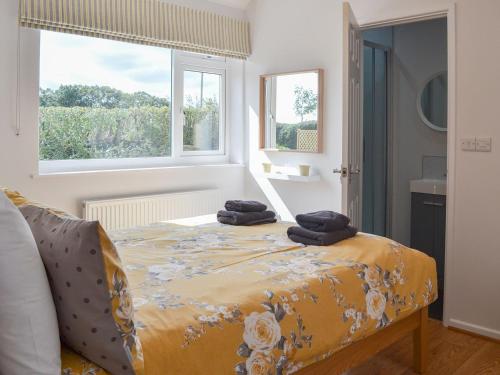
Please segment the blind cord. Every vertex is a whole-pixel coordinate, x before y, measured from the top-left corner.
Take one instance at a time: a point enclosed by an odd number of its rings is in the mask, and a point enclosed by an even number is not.
[[[16,94],[16,136],[20,135],[21,128],[20,115],[20,90],[21,92],[20,85],[20,71],[21,67],[20,60],[21,55],[20,50],[20,26],[18,26],[17,35],[17,71],[16,82],[17,87]]]

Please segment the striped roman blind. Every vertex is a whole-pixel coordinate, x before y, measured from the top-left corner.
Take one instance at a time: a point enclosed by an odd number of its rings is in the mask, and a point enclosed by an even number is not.
[[[168,3],[160,0],[19,0],[19,21],[21,26],[83,35],[184,50],[207,54],[244,59],[250,54],[249,22]]]

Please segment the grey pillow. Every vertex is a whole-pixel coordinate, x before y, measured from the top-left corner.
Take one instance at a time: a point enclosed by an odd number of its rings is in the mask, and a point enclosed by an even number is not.
[[[135,331],[133,319],[133,307],[128,289],[128,284],[115,248],[98,222],[91,222],[59,214],[49,209],[31,205],[26,205],[19,208],[30,226],[46,269],[56,307],[61,338],[66,345],[103,368],[114,374],[131,374],[142,373],[144,367],[141,347]]]
[[[55,375],[59,373],[61,365],[59,336],[56,312],[43,264],[30,229],[17,207],[0,190],[0,374],[24,374]]]

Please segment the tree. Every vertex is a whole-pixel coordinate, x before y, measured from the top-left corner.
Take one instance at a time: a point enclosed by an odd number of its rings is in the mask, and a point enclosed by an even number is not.
[[[46,89],[40,88],[40,107],[73,107],[110,108],[134,108],[146,106],[159,107],[170,107],[169,99],[156,97],[145,92],[126,93],[114,88],[107,86],[66,85],[62,85],[55,90],[48,88]]]
[[[59,105],[57,96],[54,90],[53,90],[49,88],[46,89],[40,88],[39,96],[40,100],[40,106],[43,107],[57,106]]]
[[[301,123],[304,122],[304,116],[311,113],[315,112],[317,108],[317,95],[311,90],[304,89],[302,86],[295,86],[294,92],[295,96],[294,108],[296,115],[301,116]]]

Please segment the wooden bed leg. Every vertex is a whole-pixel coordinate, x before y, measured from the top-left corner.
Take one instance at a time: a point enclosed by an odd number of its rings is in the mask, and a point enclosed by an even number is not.
[[[422,374],[426,371],[428,363],[428,350],[429,352],[428,343],[428,307],[423,307],[420,311],[419,327],[414,331],[413,336],[414,358],[414,367],[416,372]]]

